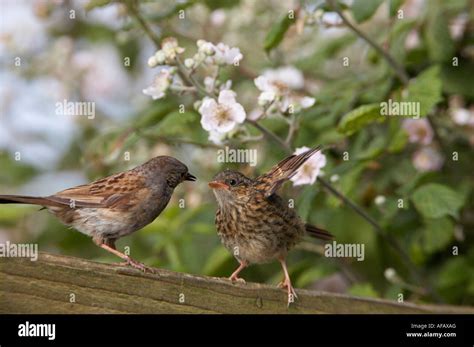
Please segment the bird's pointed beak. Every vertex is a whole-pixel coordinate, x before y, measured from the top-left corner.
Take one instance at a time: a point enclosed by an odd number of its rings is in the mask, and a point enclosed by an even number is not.
[[[185,180],[188,181],[196,181],[197,178],[193,175],[189,173],[187,173],[185,177]]]
[[[228,190],[229,188],[229,186],[223,182],[219,181],[212,181],[208,183],[209,187],[213,189],[223,189]]]

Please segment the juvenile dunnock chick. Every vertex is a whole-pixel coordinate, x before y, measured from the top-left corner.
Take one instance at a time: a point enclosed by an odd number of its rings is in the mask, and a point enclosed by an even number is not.
[[[0,195],[0,203],[12,203],[31,204],[43,206],[63,223],[91,237],[98,246],[125,260],[126,264],[144,271],[148,269],[145,265],[133,259],[116,249],[115,241],[142,228],[156,219],[167,205],[176,186],[184,181],[196,181],[195,177],[188,172],[188,168],[177,159],[167,156],[158,156],[141,165],[129,170],[112,175],[88,184],[67,189],[46,197],[40,197],[9,195]]]
[[[237,276],[245,267],[252,263],[263,263],[278,259],[281,264],[284,274],[284,279],[279,286],[287,289],[288,295],[288,306],[297,297],[289,276],[285,260],[289,250],[307,234],[325,240],[333,238],[331,234],[324,230],[304,223],[296,213],[276,192],[282,184],[296,174],[297,170],[315,153],[321,148],[317,147],[298,155],[293,155],[285,159],[272,168],[269,172],[254,179],[249,178],[239,172],[228,170],[218,173],[209,185],[213,190],[218,203],[218,209],[216,215],[216,224],[219,237],[226,248],[233,254],[240,264],[236,271],[228,278],[233,281],[244,281]]]

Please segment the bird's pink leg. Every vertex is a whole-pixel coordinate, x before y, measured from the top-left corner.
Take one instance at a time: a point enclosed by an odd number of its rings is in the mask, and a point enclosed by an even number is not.
[[[281,288],[286,288],[288,292],[288,307],[292,303],[298,298],[296,292],[291,283],[291,280],[287,269],[286,262],[284,258],[280,258],[282,259],[279,259],[280,263],[281,263],[284,274],[284,280],[279,286],[283,287]]]
[[[149,271],[150,272],[154,272],[153,270],[142,263],[137,261],[133,259],[129,256],[117,250],[116,249],[114,244],[109,242],[109,244],[103,243],[98,244],[98,246],[111,253],[119,257],[125,261],[124,265],[125,264],[145,272]]]
[[[229,278],[229,280],[238,282],[245,283],[245,281],[243,278],[239,278],[238,275],[244,268],[248,266],[248,263],[244,261],[241,261],[239,260],[240,265],[239,266],[232,274]]]

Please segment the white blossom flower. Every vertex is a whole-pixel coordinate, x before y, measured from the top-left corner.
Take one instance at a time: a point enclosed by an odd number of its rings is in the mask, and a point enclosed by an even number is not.
[[[243,56],[239,48],[235,47],[230,47],[223,43],[219,43],[213,47],[215,51],[213,55],[207,58],[207,62],[212,64],[223,65],[231,65],[236,64],[242,60]]]
[[[166,95],[166,92],[170,87],[173,81],[174,70],[168,67],[161,69],[158,73],[154,79],[153,84],[146,88],[142,90],[143,93],[152,97],[154,100],[162,98]]]
[[[235,100],[236,94],[230,90],[223,90],[220,92],[217,102],[214,98],[205,97],[202,102],[201,106],[199,108],[199,112],[201,115],[201,124],[203,128],[208,131],[216,131],[221,133],[225,133],[233,129],[237,124],[245,122],[246,114],[244,108]]]
[[[411,50],[420,46],[421,41],[420,38],[418,31],[416,29],[412,29],[408,34],[405,40],[405,49],[407,50]]]
[[[222,9],[217,9],[212,12],[210,16],[210,21],[212,25],[217,27],[223,25],[226,19],[226,12]]]
[[[474,127],[474,108],[469,109],[463,108],[459,107],[461,108],[455,108],[450,110],[450,114],[452,119],[455,124],[462,126],[467,126]]]
[[[318,176],[322,173],[321,169],[326,165],[326,156],[319,151],[314,154],[299,168],[297,173],[291,178],[291,180],[295,186],[300,185],[309,184],[313,184],[316,180]],[[305,147],[300,147],[295,150],[294,154],[297,155],[306,152],[311,148]]]
[[[433,141],[434,133],[427,119],[405,119],[402,125],[403,129],[407,132],[409,139],[410,143],[419,143],[424,145],[428,145]]]
[[[414,153],[412,158],[412,162],[415,168],[419,171],[424,172],[431,171],[435,171],[439,170],[442,166],[444,161],[440,153],[431,147],[422,147]]]
[[[185,50],[185,49],[181,47],[179,47],[177,39],[173,37],[169,37],[164,39],[163,40],[161,49],[166,57],[167,61],[172,61],[176,59],[177,54],[182,54]]]
[[[203,40],[198,40],[197,43],[198,48],[198,52],[207,56],[211,56],[211,55],[215,54],[216,50],[215,45],[210,42]]]
[[[386,201],[386,197],[382,195],[377,195],[379,196],[376,196],[374,200],[375,204],[379,206],[384,204]]]
[[[387,268],[386,270],[385,268],[384,274],[385,278],[390,281],[393,281],[397,279],[397,274],[395,269],[391,268]]]
[[[450,26],[449,24],[449,29],[451,37],[455,40],[457,40],[461,39],[463,35],[468,23],[469,23],[469,17],[468,13],[463,13],[455,17],[453,21],[452,19]]]
[[[281,93],[285,92],[289,89],[301,89],[304,85],[304,79],[303,74],[299,70],[292,66],[286,66],[277,69],[273,69],[265,70],[262,76],[257,77],[254,81],[258,89],[263,92],[270,91],[277,93]]]
[[[304,85],[304,78],[301,72],[297,69],[291,66],[288,66],[273,70],[267,70],[260,76],[254,79],[254,83],[261,93],[258,99],[259,106],[266,106],[275,101],[280,112],[285,113],[289,113],[298,112],[314,105],[315,99],[311,97],[301,95],[294,92],[294,90],[301,89]]]
[[[334,12],[324,12],[322,16],[320,18],[320,23],[324,25],[329,27],[342,25],[343,22],[341,17],[340,17],[338,13]]]

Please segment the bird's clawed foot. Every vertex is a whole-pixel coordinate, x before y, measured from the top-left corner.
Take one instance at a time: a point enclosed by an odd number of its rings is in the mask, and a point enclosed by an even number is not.
[[[232,274],[228,279],[233,282],[238,282],[244,284],[246,283],[244,279],[237,276],[248,264],[247,262],[243,261],[239,261],[240,265],[239,266]]]
[[[294,303],[297,298],[298,300],[298,297],[294,288],[291,283],[291,281],[285,279],[278,284],[278,287],[283,289],[287,289],[288,295],[288,306],[289,308],[290,304]]]
[[[143,272],[147,272],[152,273],[156,272],[151,268],[140,262],[129,257],[123,262],[119,263],[119,265],[125,266],[129,266],[142,271]]]
[[[228,279],[233,282],[237,282],[243,284],[247,283],[246,282],[243,278],[238,277],[237,274],[232,274]]]

